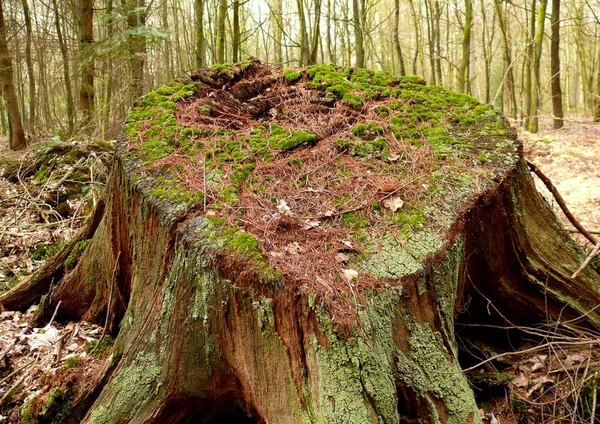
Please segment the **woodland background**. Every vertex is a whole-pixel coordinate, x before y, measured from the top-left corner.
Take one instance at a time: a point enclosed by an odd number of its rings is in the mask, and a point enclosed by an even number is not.
[[[0,105],[0,133],[8,135],[12,127],[12,148],[24,146],[16,118],[20,117],[26,133],[58,135],[64,139],[86,135],[106,139],[115,137],[131,104],[143,93],[174,78],[184,77],[190,70],[219,63],[240,61],[249,56],[284,67],[328,63],[384,70],[398,75],[415,74],[425,77],[428,82],[470,94],[497,107],[533,133],[538,131],[538,115],[550,112],[555,118],[555,128],[562,126],[563,106],[567,113],[592,112],[600,120],[600,1],[594,0],[478,0],[80,0],[0,0],[0,55],[3,87]]]

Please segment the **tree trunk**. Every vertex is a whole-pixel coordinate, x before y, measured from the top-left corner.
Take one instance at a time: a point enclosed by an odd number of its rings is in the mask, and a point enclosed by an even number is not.
[[[394,15],[394,43],[399,63],[400,73],[401,76],[405,76],[406,72],[405,65],[399,38],[400,2],[400,0],[395,0]]]
[[[550,318],[579,319],[582,324],[600,329],[599,295],[593,287],[600,276],[596,264],[569,278],[586,256],[561,228],[551,209],[536,190],[514,130],[488,106],[479,105],[467,96],[424,88],[414,79],[407,87],[388,74],[372,87],[417,91],[428,104],[446,104],[438,113],[475,119],[480,128],[499,128],[497,135],[469,139],[468,147],[432,139],[419,150],[420,161],[407,176],[386,159],[370,132],[354,130],[374,106],[402,101],[404,110],[413,112],[413,98],[390,97],[350,104],[341,96],[326,102],[324,83],[340,77],[354,93],[366,92],[350,80],[352,70],[336,67],[305,74],[295,84],[283,83],[283,71],[254,62],[246,69],[197,71],[191,79],[201,82],[190,96],[190,86],[172,84],[152,93],[136,106],[154,109],[130,115],[116,158],[102,208],[97,210],[85,236],[92,239],[77,266],[54,288],[49,307],[62,300],[59,319],[107,320],[109,332],[119,335],[105,369],[71,400],[72,422],[95,423],[251,423],[357,423],[382,422],[482,423],[471,388],[460,369],[454,326],[460,310],[489,323],[486,310],[491,303],[516,324],[529,324]],[[157,126],[182,136],[200,129],[204,150],[191,154],[138,146],[138,139]],[[21,286],[0,297],[3,307],[24,308],[42,293],[30,283],[48,270],[45,266]],[[205,131],[222,117],[241,134],[224,146],[219,135]],[[456,138],[471,135],[475,126],[456,123],[449,129]],[[172,96],[176,109],[164,107],[148,103],[158,96]],[[260,146],[248,160],[252,137]],[[198,112],[200,105],[210,105],[210,114]],[[265,125],[256,122],[268,115],[273,121]],[[163,127],[174,116],[177,127]],[[235,119],[221,113],[235,109]],[[306,87],[311,78],[320,88]],[[164,187],[167,176],[177,178]],[[391,141],[391,134],[375,131]]]
[[[94,59],[91,49],[93,42],[93,20],[94,0],[80,0],[80,40],[81,80],[79,107],[82,116],[81,127],[85,130],[89,131],[94,109],[94,99],[95,95],[94,84]]]
[[[195,36],[196,34],[195,43],[196,67],[201,68],[206,65],[206,45],[204,35],[204,20],[203,16],[204,12],[204,0],[195,0]]]
[[[551,87],[554,119],[553,121],[554,129],[561,129],[564,125],[563,102],[561,84],[560,61],[560,0],[552,0],[551,31],[552,29],[551,50]]]
[[[473,7],[472,0],[465,0],[465,21],[463,30],[462,49],[462,55],[459,70],[458,83],[458,91],[465,93],[470,92],[469,76],[471,41],[471,31],[473,15]]]
[[[219,2],[217,30],[217,52],[216,59],[217,63],[224,63],[226,59],[226,54],[225,50],[226,44],[226,24],[225,26],[227,15],[227,0],[220,0]]]
[[[54,22],[63,63],[63,78],[65,86],[66,94],[67,122],[67,131],[66,135],[68,139],[73,135],[75,120],[75,113],[70,70],[68,50],[60,22],[60,15],[58,5],[56,0],[52,0],[54,15]]]
[[[2,2],[0,2],[0,69],[3,69],[0,73],[0,78],[2,85],[2,93],[7,105],[8,113],[9,139],[9,148],[15,150],[26,148],[27,142],[24,130],[14,85],[12,61],[8,50],[7,33]]]
[[[232,62],[237,63],[240,59],[239,55],[240,55],[241,42],[240,27],[240,0],[233,0],[233,20],[232,43]]]
[[[531,90],[531,107],[529,119],[528,131],[536,134],[539,130],[540,100],[541,83],[540,76],[541,78],[540,71],[543,43],[547,4],[548,0],[540,0],[537,18],[535,37],[533,43],[533,50],[534,54],[533,59],[533,66]]]
[[[128,36],[129,59],[131,79],[130,99],[133,101],[140,97],[144,91],[144,69],[146,58],[146,41],[144,35],[135,34],[136,30],[144,26],[147,14],[145,0],[136,0],[134,1],[122,0],[122,5],[125,16],[126,16],[127,26],[130,32]]]
[[[363,23],[363,11],[361,7],[361,0],[352,0],[353,14],[354,39],[355,41],[355,66],[358,68],[364,68],[365,66],[364,32]]]
[[[29,133],[35,133],[36,117],[36,100],[35,77],[33,62],[31,53],[32,39],[32,28],[31,15],[28,3],[28,0],[22,0],[23,15],[25,24],[26,32],[25,58],[28,74],[29,96],[29,118],[27,126]]]
[[[274,53],[274,64],[278,66],[283,66],[283,55],[282,51],[283,41],[283,4],[282,0],[272,0],[270,3],[270,20],[272,33]]]

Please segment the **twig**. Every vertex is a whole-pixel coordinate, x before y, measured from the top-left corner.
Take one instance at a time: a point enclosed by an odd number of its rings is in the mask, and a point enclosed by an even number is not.
[[[203,167],[203,212],[206,213],[207,205],[207,191],[206,189],[207,185],[206,180],[206,153],[204,154]]]
[[[534,164],[527,159],[527,164],[531,170],[531,171],[535,173],[545,185],[552,194],[556,200],[561,209],[573,226],[593,244],[595,245],[598,241],[593,235],[588,232],[572,214],[569,210],[564,200],[554,185],[548,177]]]
[[[9,389],[0,400],[0,405],[1,407],[4,403],[9,397],[12,392],[19,386],[20,386],[27,376],[27,374],[25,374]]]
[[[75,170],[86,158],[82,157],[67,171],[64,175],[52,188],[53,192],[54,191],[60,187],[71,175]]]
[[[100,338],[98,342],[98,346],[103,339],[105,335],[108,323],[110,312],[110,306],[112,301],[113,291],[115,281],[116,277],[116,273],[119,262],[120,254],[121,256],[121,251],[119,251],[113,268],[113,272],[111,278],[111,283],[108,302],[107,305],[107,311],[105,319],[104,327]]]
[[[589,263],[593,258],[595,256],[599,253],[600,249],[600,241],[598,241],[598,242],[594,247],[590,253],[586,258],[579,268],[575,271],[571,277],[572,279],[576,278],[579,274]]]
[[[590,424],[594,424],[596,415],[595,410],[596,412],[597,398],[597,391],[596,378],[598,373],[596,372],[594,376],[593,394],[593,398],[592,407],[590,411],[591,416],[590,420],[591,418]]]
[[[63,300],[59,301],[51,318],[51,319],[47,325],[49,327],[51,326],[57,314],[59,308],[62,302],[62,301]]]
[[[34,358],[33,360],[32,360],[24,365],[16,369],[11,373],[5,377],[1,380],[0,381],[0,385],[4,384],[7,381],[16,374],[21,371],[28,367],[36,361]]]
[[[28,323],[25,328],[21,333],[14,337],[14,338],[10,345],[4,350],[0,356],[0,362],[4,360],[4,359],[10,352],[18,342],[19,338],[26,334],[30,331],[31,327]]]

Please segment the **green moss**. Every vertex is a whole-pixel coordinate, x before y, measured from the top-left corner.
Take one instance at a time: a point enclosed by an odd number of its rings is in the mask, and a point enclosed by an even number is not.
[[[290,83],[291,83],[295,82],[301,78],[302,78],[303,74],[302,72],[294,70],[295,69],[288,69],[284,71],[283,75],[286,80]]]
[[[66,359],[64,364],[65,368],[76,368],[81,366],[82,362],[81,358],[77,356],[74,356]]]
[[[342,98],[343,102],[351,106],[358,107],[362,106],[364,103],[363,99],[357,95],[350,93],[345,93]]]
[[[132,418],[135,411],[149,402],[156,389],[156,383],[161,371],[161,366],[156,355],[152,353],[144,352],[138,354],[132,362],[125,368],[120,370],[110,384],[104,389],[105,395],[99,399],[89,418],[89,424],[111,424]],[[132,408],[133,404],[138,408]]]
[[[48,179],[49,177],[48,173],[49,171],[46,165],[42,165],[39,170],[37,170],[33,178],[34,183],[39,184],[45,183]]]
[[[91,355],[96,357],[101,355],[112,347],[114,340],[110,336],[106,336],[99,343],[98,340],[91,340],[85,348],[85,352]]]
[[[366,123],[361,123],[352,128],[351,132],[354,136],[367,139],[374,138],[375,136],[383,134],[383,128],[380,126],[373,123],[365,124]]]
[[[71,404],[70,397],[65,389],[53,388],[48,395],[46,401],[41,410],[41,417],[36,421],[40,424],[44,423],[53,424],[61,424],[65,423],[69,416],[71,411]]]
[[[211,114],[212,109],[211,105],[207,104],[205,104],[200,106],[199,105],[198,111],[201,115],[210,116]]]
[[[384,153],[386,152],[388,147],[386,139],[382,137],[378,137],[372,141],[354,140],[350,141],[342,139],[338,139],[338,145],[341,150],[349,152],[351,155],[368,159],[377,157],[378,158],[384,157]]]
[[[231,240],[230,245],[236,251],[243,255],[251,258],[262,259],[262,255],[260,252],[260,248],[258,242],[254,236],[250,234],[246,233],[239,233]]]
[[[44,260],[51,257],[59,251],[63,246],[64,242],[60,241],[56,243],[42,243],[36,246],[34,250],[31,253],[34,260]]]
[[[86,240],[82,240],[77,243],[73,248],[71,252],[65,261],[64,265],[66,270],[74,269],[81,256],[91,241],[91,239]]]
[[[303,159],[299,158],[291,158],[288,162],[289,165],[294,167],[298,167],[298,168],[302,167],[304,162]]]
[[[343,217],[344,226],[354,229],[358,229],[367,227],[370,223],[365,214],[359,211],[354,212],[349,212],[344,214]]]

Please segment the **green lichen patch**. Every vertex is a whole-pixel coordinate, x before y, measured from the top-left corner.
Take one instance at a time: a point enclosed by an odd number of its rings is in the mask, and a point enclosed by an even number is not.
[[[70,270],[74,268],[82,255],[91,241],[91,238],[86,240],[82,240],[76,243],[71,252],[65,261],[64,265],[67,270]]]
[[[422,269],[427,256],[441,248],[447,232],[462,213],[513,168],[519,156],[519,144],[506,121],[490,106],[482,104],[470,96],[427,85],[420,77],[397,77],[388,73],[330,65],[317,65],[302,69],[281,70],[253,61],[243,64],[219,65],[192,73],[193,83],[171,83],[142,98],[131,111],[126,126],[122,156],[138,187],[146,192],[160,211],[166,211],[172,216],[190,211],[207,216],[201,228],[217,249],[229,251],[263,269],[278,269],[291,283],[323,292],[328,284],[348,292],[344,268],[357,269],[356,286],[390,283]],[[403,206],[391,211],[389,202]]]

